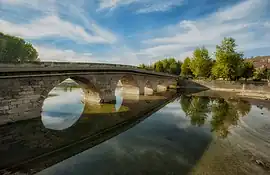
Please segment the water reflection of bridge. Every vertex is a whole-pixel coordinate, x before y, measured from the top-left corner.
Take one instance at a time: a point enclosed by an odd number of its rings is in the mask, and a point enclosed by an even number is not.
[[[2,125],[0,131],[2,136],[0,144],[0,152],[2,160],[6,160],[0,163],[0,167],[2,171],[21,172],[32,173],[36,172],[50,166],[71,156],[77,154],[122,132],[131,127],[156,111],[161,108],[173,98],[174,92],[166,92],[158,97],[153,96],[148,98],[145,96],[136,101],[131,100],[124,104],[129,110],[112,113],[90,113],[84,112],[79,119],[73,126],[61,131],[49,130],[44,127],[40,118],[36,118],[9,124]]]

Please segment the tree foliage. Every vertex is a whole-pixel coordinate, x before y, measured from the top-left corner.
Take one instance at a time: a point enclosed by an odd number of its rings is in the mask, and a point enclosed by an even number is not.
[[[161,72],[168,73],[176,75],[180,75],[182,62],[174,60],[176,59],[174,58],[165,58],[167,59],[160,60],[156,62],[151,65],[140,64],[139,67],[140,68],[150,70],[154,70],[158,72]]]
[[[191,60],[188,56],[187,59],[186,57],[181,67],[181,75],[184,76],[192,76],[192,72],[190,68],[190,64]]]
[[[38,53],[34,47],[33,48],[32,44],[25,42],[23,39],[16,37],[8,35],[6,35],[0,32],[0,61],[3,62],[18,62],[35,61],[39,61],[38,57]]]
[[[236,46],[237,46],[234,39],[232,38],[224,38],[221,44],[216,46],[216,50],[215,54],[216,58],[216,62],[213,67],[212,72],[213,76],[216,78],[221,78],[231,80],[235,80],[240,77],[241,73],[241,64],[243,61],[243,54],[241,53],[236,52]]]
[[[267,72],[268,72],[266,68],[257,68],[254,72],[254,77],[252,78],[256,81],[259,81],[263,79],[266,79],[267,77]]]
[[[194,50],[193,54],[193,58],[191,60],[190,64],[190,68],[192,72],[195,77],[209,77],[211,73],[210,69],[212,66],[212,61],[210,57],[209,58],[208,50],[204,47],[200,48],[198,48]]]
[[[247,61],[242,63],[242,68],[241,77],[246,78],[244,79],[252,78],[255,70],[254,66],[252,62]]]
[[[176,58],[168,58],[158,61],[151,65],[147,65],[143,64],[139,65],[140,68],[173,74],[176,75],[180,75],[184,77],[195,78],[207,78],[229,80],[238,80],[242,78],[246,80],[252,78],[259,81],[259,80],[266,79],[270,80],[270,69],[263,68],[259,68],[255,69],[254,65],[252,60],[250,61],[243,59],[243,53],[237,52],[236,48],[237,46],[235,41],[232,37],[226,38],[226,37],[222,40],[221,44],[216,46],[216,50],[214,55],[216,59],[211,59],[208,51],[205,47],[197,48],[193,51],[192,57],[186,57],[183,63],[174,59]]]

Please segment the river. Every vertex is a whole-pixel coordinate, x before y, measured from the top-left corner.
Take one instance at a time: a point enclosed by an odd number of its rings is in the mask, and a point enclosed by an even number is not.
[[[9,138],[0,141],[0,153],[4,159],[0,165],[6,174],[17,172],[29,174],[49,175],[88,174],[94,175],[113,174],[205,174],[213,175],[232,174],[270,174],[270,102],[245,98],[240,98],[230,94],[211,91],[207,91],[194,93],[188,92],[177,93],[173,91],[147,96],[125,95],[119,87],[116,92],[116,104],[93,105],[84,103],[82,90],[78,88],[55,88],[44,102],[41,118],[24,121],[0,127],[1,134]]]

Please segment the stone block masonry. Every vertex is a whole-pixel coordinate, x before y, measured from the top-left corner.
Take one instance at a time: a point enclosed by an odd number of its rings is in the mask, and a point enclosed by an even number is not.
[[[0,63],[0,124],[39,117],[41,113],[43,102],[53,88],[66,79],[71,78],[80,85],[84,92],[85,100],[90,103],[110,103],[115,101],[115,90],[118,82],[121,81],[124,87],[130,87],[129,92],[134,94],[133,90],[138,89],[139,94],[143,94],[146,88],[153,92],[162,90],[165,91],[168,86],[172,84],[176,84],[176,80],[177,76],[166,74],[143,70],[133,66],[117,65],[113,64],[81,63],[61,63],[42,62],[38,63],[14,64],[4,64]],[[124,78],[129,81],[123,81]]]

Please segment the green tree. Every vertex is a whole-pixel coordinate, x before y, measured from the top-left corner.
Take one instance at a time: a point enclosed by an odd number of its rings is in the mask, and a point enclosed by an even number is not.
[[[246,79],[253,77],[253,74],[255,70],[253,63],[249,61],[246,61],[241,64],[243,65],[242,68],[241,77],[245,78]]]
[[[154,70],[158,72],[164,72],[163,62],[161,61],[159,61],[155,63],[154,66]]]
[[[190,68],[190,63],[191,61],[189,57],[185,58],[185,59],[181,67],[181,75],[184,76],[191,76],[192,74],[192,72]]]
[[[232,80],[236,80],[240,75],[241,72],[239,68],[240,67],[243,61],[243,54],[241,53],[236,52],[236,46],[237,46],[234,39],[232,38],[224,38],[221,44],[216,46],[216,53],[215,51],[216,62],[213,67],[212,69],[212,73],[215,78],[220,78]]]
[[[165,60],[160,60],[163,64],[163,66],[164,72],[169,73],[170,73],[170,64],[168,60],[169,59],[163,59]]]
[[[38,56],[38,54],[36,50],[31,44],[24,41],[23,39],[16,37],[8,35],[6,35],[0,32],[0,61],[3,62],[20,62],[35,61],[39,61]]]
[[[169,73],[177,75],[180,75],[181,71],[181,67],[182,63],[179,61],[177,62],[173,62],[175,63],[170,64],[169,71]]]
[[[267,77],[268,82],[270,79],[270,69],[267,69],[267,73],[266,71]]]
[[[137,67],[144,69],[146,69],[147,66],[144,64],[139,64],[139,66]]]
[[[195,77],[209,77],[211,73],[209,70],[211,70],[212,65],[212,61],[209,56],[208,51],[205,47],[201,47],[203,48],[198,48],[194,50],[193,54],[193,58],[191,60],[190,64],[190,68],[192,72]]]
[[[258,68],[254,71],[254,75],[253,78],[255,81],[259,81],[263,79],[266,79],[267,77],[267,69],[265,68]]]

